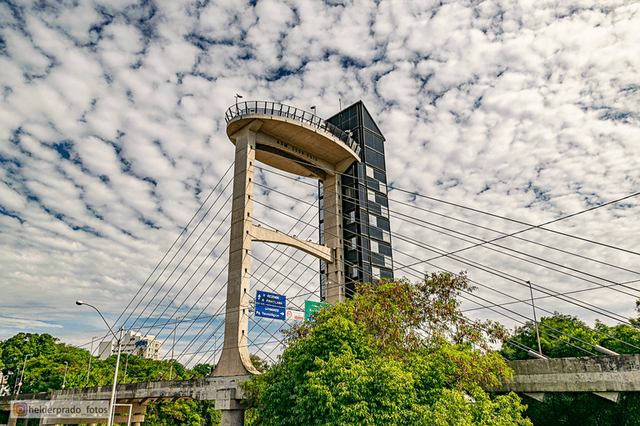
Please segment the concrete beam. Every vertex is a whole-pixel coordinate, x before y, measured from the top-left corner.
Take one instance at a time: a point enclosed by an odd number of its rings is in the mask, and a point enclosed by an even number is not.
[[[640,391],[640,354],[627,355],[565,358],[508,361],[508,365],[515,371],[514,379],[492,390],[499,392],[537,393],[550,392],[611,392]]]
[[[134,412],[144,409],[144,404],[157,400],[179,398],[192,399],[202,401],[212,401],[216,399],[216,392],[220,389],[238,389],[238,395],[242,397],[241,389],[237,384],[248,379],[248,375],[230,377],[210,377],[206,378],[180,381],[165,381],[136,383],[117,386],[116,398],[118,403],[133,401],[138,402],[134,407]],[[24,394],[16,396],[6,396],[0,397],[0,411],[10,411],[10,401],[15,400],[110,400],[111,386],[107,386],[59,390],[47,393],[29,394]]]
[[[314,256],[328,263],[332,263],[333,261],[332,251],[329,247],[311,242],[306,241],[277,232],[262,228],[263,227],[252,226],[250,233],[254,241],[258,241],[272,243],[287,245],[298,249]]]
[[[58,424],[63,425],[68,425],[87,424],[88,420],[97,423],[106,423],[108,418],[63,418],[51,417],[42,419],[41,424],[44,425],[54,425]],[[114,416],[114,423],[128,423],[128,416]],[[138,422],[144,422],[144,415],[133,415],[131,418],[131,423]]]

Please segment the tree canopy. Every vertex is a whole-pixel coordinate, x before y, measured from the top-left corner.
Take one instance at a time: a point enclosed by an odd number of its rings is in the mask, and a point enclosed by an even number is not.
[[[354,298],[333,306],[323,308],[315,317],[316,322],[309,322],[295,326],[286,333],[287,346],[278,362],[264,374],[251,379],[246,386],[255,425],[471,425],[531,425],[521,414],[525,408],[515,394],[493,396],[484,391],[482,386],[494,384],[511,374],[503,358],[488,349],[490,341],[501,337],[501,328],[495,324],[469,321],[460,314],[457,297],[461,291],[471,290],[464,274],[456,275],[439,273],[428,276],[423,282],[413,283],[403,280],[360,285]]]

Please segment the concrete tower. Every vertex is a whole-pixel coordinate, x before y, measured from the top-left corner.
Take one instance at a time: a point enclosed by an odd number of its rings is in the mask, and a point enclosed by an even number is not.
[[[257,373],[249,358],[247,343],[247,332],[249,315],[251,246],[254,241],[289,245],[313,255],[324,262],[324,299],[330,303],[342,302],[345,297],[345,286],[343,226],[342,174],[360,160],[360,145],[353,141],[349,133],[309,112],[277,103],[275,102],[241,102],[233,106],[226,113],[228,138],[236,145],[226,311],[225,316],[225,334],[222,354],[213,375],[223,377],[248,375]],[[320,245],[258,227],[253,226],[253,181],[255,161],[259,161],[281,170],[302,176],[318,178],[324,190],[322,207],[324,239]]]

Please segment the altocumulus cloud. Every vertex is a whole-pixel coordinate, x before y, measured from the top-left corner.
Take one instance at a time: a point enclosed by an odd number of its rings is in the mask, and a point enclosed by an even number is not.
[[[364,1],[125,1],[62,2],[9,1],[0,4],[0,282],[3,315],[0,338],[7,338],[18,326],[47,332],[53,324],[64,327],[65,338],[85,343],[100,325],[92,314],[81,325],[74,299],[98,300],[111,320],[123,309],[232,162],[233,148],[225,133],[224,113],[238,92],[247,100],[274,100],[304,108],[317,105],[318,114],[326,117],[362,98],[385,134],[388,174],[391,185],[536,225],[637,191],[639,181],[640,3],[620,1]],[[636,199],[554,224],[556,230],[632,250],[639,225]],[[563,292],[596,285],[478,247],[459,254],[472,260]],[[305,214],[308,206],[284,196],[279,191],[313,203],[315,188],[259,171],[257,181],[276,191],[263,190],[261,201],[295,215]],[[637,274],[576,260],[565,253],[505,240],[503,245],[617,282],[637,280]],[[629,267],[638,257],[538,231],[525,236],[567,251]],[[389,197],[510,234],[522,226],[392,191]],[[469,264],[442,258],[416,266],[417,272],[439,268],[467,270],[479,283],[525,299],[527,290]],[[409,224],[392,215],[392,230],[448,252],[470,244]],[[631,315],[634,301],[631,290],[623,297],[611,291],[587,291],[575,296],[624,315]],[[396,267],[438,256],[396,237]],[[598,315],[552,299],[540,300],[541,309],[559,310],[593,320]],[[256,206],[256,219],[285,228],[295,226],[267,208]],[[456,231],[486,239],[498,234],[458,223]],[[496,303],[507,302],[507,297],[481,288],[481,294]],[[219,238],[225,233],[224,212],[211,227]],[[396,212],[416,216],[415,210],[403,204],[391,205]],[[494,312],[480,310],[473,314],[512,323]],[[209,311],[214,312],[223,299],[212,290]],[[424,215],[434,224],[451,227],[450,220]],[[187,306],[206,306],[190,295]],[[300,272],[311,276],[311,292],[318,288],[312,272]],[[284,259],[272,257],[273,268],[283,266]],[[513,305],[529,317],[529,306]],[[27,324],[12,317],[42,320]],[[225,282],[225,271],[212,289]]]

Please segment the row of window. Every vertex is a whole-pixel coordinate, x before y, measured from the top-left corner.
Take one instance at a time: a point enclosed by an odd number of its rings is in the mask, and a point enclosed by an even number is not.
[[[376,279],[393,279],[393,274],[391,270],[384,267],[372,266],[365,264],[361,269],[357,266],[351,266],[347,267],[347,275],[351,280],[356,281],[360,280],[365,282],[369,282]]]

